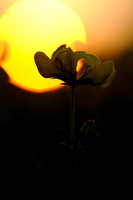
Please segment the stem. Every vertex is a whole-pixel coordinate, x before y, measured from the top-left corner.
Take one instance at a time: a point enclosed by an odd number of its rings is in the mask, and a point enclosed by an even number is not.
[[[71,136],[74,142],[75,132],[75,87],[71,87],[71,100],[70,115],[70,126]]]

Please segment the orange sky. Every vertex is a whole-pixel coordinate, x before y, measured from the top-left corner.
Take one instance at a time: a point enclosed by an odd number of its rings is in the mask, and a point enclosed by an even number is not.
[[[81,44],[74,44],[77,49],[81,48],[86,49],[86,50],[103,56],[103,54],[109,56],[107,57],[115,56],[131,46],[131,41],[133,45],[133,1],[131,0],[76,0],[60,0],[75,10],[82,20],[85,27],[87,39],[87,45],[85,46]],[[9,6],[15,2],[19,1],[17,0],[4,0],[1,2],[0,15],[9,7]]]
[[[77,0],[62,0],[66,3],[72,7],[78,14],[81,18],[85,27],[87,38],[87,45],[85,48],[90,51],[103,56],[103,54],[107,56],[108,57],[114,57],[121,53],[130,47],[132,41],[132,46],[133,44],[133,0],[81,0],[75,1]]]
[[[133,46],[133,0],[71,0],[56,0],[59,2],[64,2],[64,4],[68,6],[67,10],[72,9],[71,12],[75,11],[75,17],[71,17],[71,21],[69,17],[65,24],[69,28],[69,32],[67,28],[67,38],[70,33],[71,43],[68,38],[70,44],[75,40],[76,40],[73,44],[74,50],[84,50],[90,53],[96,54],[96,55],[106,59],[114,59]],[[34,83],[35,87],[38,79],[39,73],[36,77],[37,70],[35,64],[30,62],[29,65],[21,60],[19,62],[15,59],[20,57],[25,56],[26,49],[29,53],[29,48],[26,48],[22,54],[19,56],[14,57],[15,60],[11,59],[7,66],[5,64],[5,68],[11,77],[15,76],[16,79],[17,74],[22,84],[26,80],[28,84]],[[2,0],[0,7],[0,15],[1,17],[6,11],[8,15],[7,9],[15,3],[24,0]],[[35,50],[31,45],[31,55],[36,51],[40,51],[38,44],[38,41],[34,40],[34,44]],[[57,37],[56,35],[56,40],[53,40],[52,44],[57,42],[60,45],[65,42],[63,37],[61,41],[61,36]],[[52,45],[46,45],[49,41],[44,40],[45,46],[42,42],[42,46],[49,47],[51,47],[48,55],[50,56],[54,49],[53,49]],[[32,79],[29,78],[22,66],[28,66],[29,71],[32,75],[31,74]],[[15,72],[9,70],[9,66],[12,62],[16,64]],[[12,41],[17,41],[17,34],[22,31],[20,27],[20,32],[17,28],[16,35],[12,34],[16,39]],[[21,46],[19,42],[22,35],[22,33],[15,45]],[[40,77],[39,78],[41,87],[42,89],[42,81]],[[34,66],[35,69],[33,75],[31,72]],[[54,19],[58,16],[52,16],[51,14],[51,19]],[[32,30],[30,30],[28,35],[32,35]],[[19,55],[18,49],[14,55]],[[72,23],[72,19],[77,20]],[[44,0],[43,2],[48,2],[48,0]],[[52,13],[58,13],[53,10]],[[73,29],[72,35],[70,29]],[[20,75],[24,73],[24,77]],[[23,44],[24,40],[20,42]],[[47,82],[48,85],[52,83]],[[61,18],[59,17],[58,23]],[[54,8],[58,10],[56,6]],[[70,24],[73,24],[70,27],[69,26]],[[53,38],[51,34],[50,38]],[[33,58],[33,55],[29,56]],[[9,15],[6,17],[10,18]],[[62,25],[60,25],[60,28],[58,27],[60,29]],[[75,34],[74,27],[76,31]],[[86,39],[86,44],[84,43]],[[56,44],[54,48],[58,45]],[[77,24],[74,23],[77,22]],[[24,27],[25,30],[25,24]],[[24,45],[27,46],[27,44]],[[13,73],[13,75],[10,74]]]

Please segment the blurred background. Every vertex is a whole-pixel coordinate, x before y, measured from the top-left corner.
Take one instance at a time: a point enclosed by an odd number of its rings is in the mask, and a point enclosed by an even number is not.
[[[121,181],[130,175],[128,169],[130,165],[131,153],[132,149],[131,138],[133,130],[133,120],[132,116],[133,110],[133,19],[133,0],[92,0],[94,1],[86,0],[60,0],[61,3],[73,10],[80,19],[82,23],[81,27],[84,27],[85,34],[83,33],[78,37],[70,42],[74,50],[84,50],[100,57],[103,61],[109,59],[114,60],[116,68],[116,75],[114,81],[107,89],[103,90],[87,85],[76,88],[76,126],[81,127],[86,120],[91,119],[100,119],[102,130],[102,138],[93,148],[94,153],[91,162],[90,174],[93,180],[94,172],[101,179],[106,174],[108,183],[112,180]],[[11,33],[4,34],[2,21],[0,21],[0,66],[0,132],[2,169],[0,174],[3,176],[2,183],[6,191],[14,191],[13,188],[17,186],[17,190],[24,191],[36,188],[37,191],[44,186],[42,182],[50,186],[55,183],[68,182],[67,178],[68,172],[66,168],[62,173],[61,162],[63,156],[59,151],[55,149],[56,132],[58,132],[58,128],[62,128],[69,129],[70,88],[66,86],[59,86],[58,82],[55,89],[53,84],[50,89],[46,87],[39,89],[20,84],[12,78],[12,73],[15,77],[15,69],[17,74],[19,70],[19,64],[22,57],[18,58],[15,63],[11,61],[12,55],[12,44],[7,36]],[[0,18],[5,21],[2,17],[9,12],[8,17],[11,15],[8,9],[13,5],[19,1],[15,0],[5,0],[0,3]],[[88,175],[78,170],[77,173],[80,173],[80,177]],[[51,51],[55,50],[55,46],[51,46]],[[11,71],[14,65],[18,67]],[[126,168],[122,167],[126,162]],[[26,72],[27,65],[24,74],[28,73]],[[34,82],[38,79],[34,78]],[[46,86],[49,82],[45,82]],[[6,41],[5,34],[8,40]],[[58,159],[59,164],[56,163]],[[74,181],[68,180],[72,183]],[[21,183],[25,181],[24,185]]]

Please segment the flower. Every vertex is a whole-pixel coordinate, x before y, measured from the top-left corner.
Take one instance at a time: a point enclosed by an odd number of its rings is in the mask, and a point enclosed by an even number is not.
[[[62,80],[65,84],[74,87],[85,84],[90,84],[97,87],[104,88],[108,87],[112,81],[114,77],[115,73],[115,67],[113,61],[106,61],[102,63],[100,59],[95,56],[91,54],[88,54],[84,51],[79,51],[73,52],[71,48],[69,46],[67,49],[66,45],[60,45],[62,46],[58,47],[56,51],[55,50],[50,59],[45,53],[41,52],[37,52],[34,57],[38,70],[43,77],[46,78],[54,78]],[[80,70],[78,71],[76,70],[78,61],[81,60],[82,58],[82,66]]]

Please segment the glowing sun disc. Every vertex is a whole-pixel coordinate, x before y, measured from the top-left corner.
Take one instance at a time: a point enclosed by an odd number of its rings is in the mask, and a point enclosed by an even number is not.
[[[6,13],[4,13],[0,20],[0,40],[7,41],[9,48],[9,55],[5,62],[2,65],[10,77],[11,78],[11,82],[25,89],[38,92],[44,91],[58,87],[61,82],[58,80],[49,79],[45,79],[41,77],[34,62],[34,54],[38,51],[43,51],[50,57],[53,51],[60,45],[65,43],[69,46],[73,47],[74,42],[78,41],[86,43],[86,37],[84,27],[81,20],[76,13],[62,2],[58,0],[22,0],[9,8]]]

